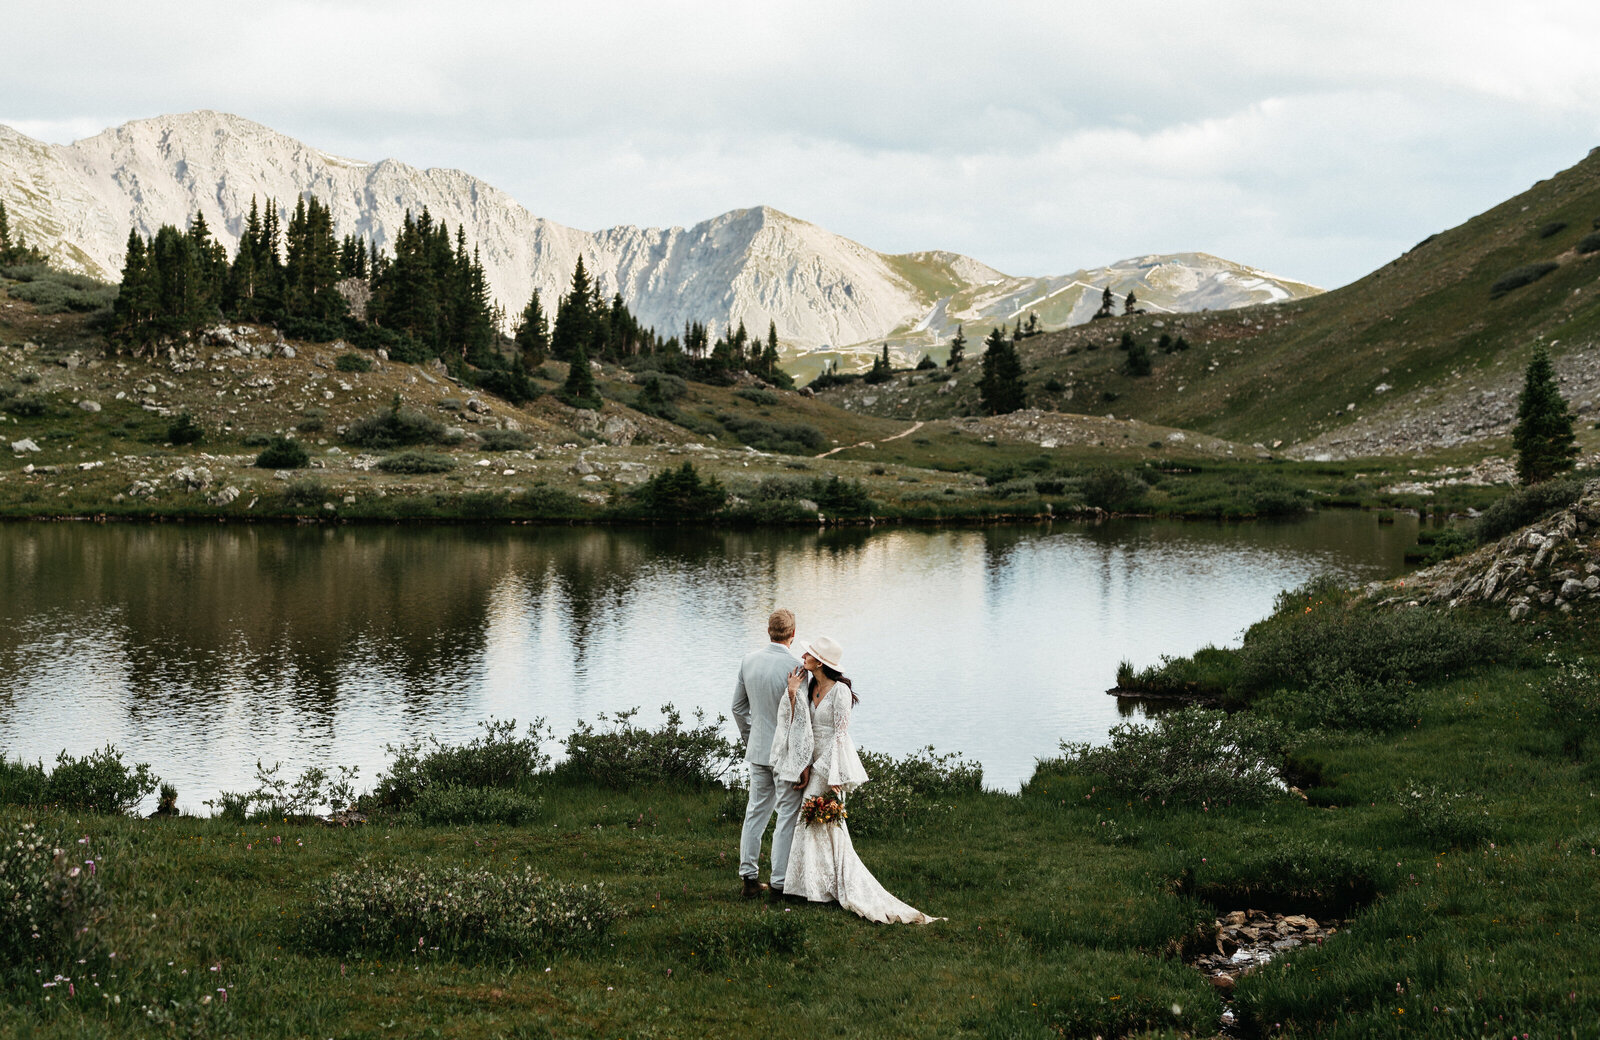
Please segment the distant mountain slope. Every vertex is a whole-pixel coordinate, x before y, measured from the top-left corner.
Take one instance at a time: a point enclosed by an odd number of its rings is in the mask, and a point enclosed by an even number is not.
[[[129,227],[151,235],[165,222],[183,227],[197,208],[230,251],[236,244],[252,199],[274,198],[287,212],[298,195],[312,193],[331,206],[337,233],[368,236],[381,247],[391,244],[406,212],[427,210],[477,244],[496,299],[514,316],[537,287],[549,305],[566,288],[576,259],[582,254],[606,292],[621,291],[640,319],[669,335],[691,320],[720,324],[742,320],[758,335],[774,321],[789,355],[825,345],[840,347],[890,340],[909,358],[948,339],[957,324],[1004,321],[1035,309],[1047,325],[1087,320],[1108,280],[1119,297],[1130,288],[1152,310],[1219,308],[1314,293],[1316,289],[1200,254],[1143,258],[1053,278],[1012,278],[968,257],[938,251],[889,256],[768,207],[735,210],[685,229],[612,228],[590,234],[537,217],[501,190],[458,170],[413,168],[393,160],[367,162],[338,157],[238,116],[201,111],[134,121],[67,146],[46,145],[0,126],[0,190],[16,226],[66,264],[102,278],[117,278]]]
[[[1222,313],[1156,314],[1114,319],[1025,339],[1021,346],[1033,405],[1072,411],[1106,412],[1313,457],[1396,455],[1455,448],[1508,433],[1524,366],[1537,343],[1549,345],[1569,401],[1589,418],[1600,402],[1600,161],[1600,152],[1477,217],[1431,237],[1359,281],[1322,295]],[[903,375],[891,384],[837,392],[858,410],[911,418],[930,418],[977,410],[976,363],[968,364],[950,386],[946,374],[917,384]],[[1154,372],[1145,378],[1127,375],[1117,343],[1124,330],[1152,350]],[[1160,336],[1183,336],[1192,349],[1167,354],[1157,348]],[[1514,287],[1514,272],[1541,275]]]

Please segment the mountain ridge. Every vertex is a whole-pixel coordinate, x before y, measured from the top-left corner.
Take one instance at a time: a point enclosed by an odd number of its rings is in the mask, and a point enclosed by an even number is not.
[[[1099,304],[1098,290],[1108,283],[1120,299],[1131,289],[1152,307],[1177,310],[1235,306],[1314,294],[1316,288],[1198,253],[1153,257],[1044,278],[1008,275],[971,257],[939,249],[889,255],[763,204],[735,209],[687,227],[649,228],[625,224],[589,233],[537,216],[502,190],[458,168],[414,167],[392,158],[369,161],[330,153],[244,117],[208,110],[131,121],[67,145],[50,145],[0,126],[0,177],[14,224],[69,268],[115,281],[129,226],[148,236],[167,223],[183,226],[198,208],[226,248],[234,249],[252,198],[289,208],[301,194],[314,193],[331,208],[337,233],[368,237],[381,248],[391,245],[406,212],[427,209],[437,221],[464,227],[481,254],[493,292],[508,314],[516,315],[536,288],[550,311],[581,254],[604,293],[621,292],[641,320],[669,336],[693,320],[719,327],[743,320],[757,336],[775,322],[788,357],[822,347],[843,349],[887,342],[907,361],[926,351],[938,354],[957,324],[1012,319],[1026,299],[1046,300],[1045,325],[1084,322]]]

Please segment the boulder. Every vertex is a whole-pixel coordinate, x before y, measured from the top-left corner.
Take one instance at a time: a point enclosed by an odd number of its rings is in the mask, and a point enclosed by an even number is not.
[[[20,440],[11,442],[10,447],[13,452],[19,454],[30,452],[40,452],[41,448],[30,438],[24,438]]]
[[[85,399],[78,402],[78,407],[83,410],[90,413],[97,413],[102,410],[102,406],[94,400]]]

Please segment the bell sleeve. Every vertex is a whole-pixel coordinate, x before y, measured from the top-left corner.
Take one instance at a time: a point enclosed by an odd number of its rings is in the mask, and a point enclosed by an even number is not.
[[[841,683],[836,686],[831,699],[834,716],[834,731],[830,746],[819,757],[817,765],[828,785],[842,788],[846,794],[869,779],[849,731],[854,697],[849,687]]]
[[[781,782],[795,783],[810,764],[814,753],[814,744],[811,726],[809,698],[803,689],[791,700],[786,691],[780,696],[771,752],[771,760],[774,777]]]

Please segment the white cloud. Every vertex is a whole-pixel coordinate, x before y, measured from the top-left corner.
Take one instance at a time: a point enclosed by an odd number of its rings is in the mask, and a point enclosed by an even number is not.
[[[716,3],[312,2],[209,5],[173,0],[132,5],[94,1],[65,6],[34,5],[7,16],[15,46],[0,70],[0,91],[19,130],[50,141],[81,136],[129,118],[206,107],[236,112],[341,155],[463,168],[507,190],[540,215],[589,229],[620,223],[689,224],[734,207],[765,202],[882,249],[953,248],[1017,273],[1055,272],[1154,250],[1202,249],[1328,285],[1352,279],[1432,231],[1460,221],[1578,158],[1600,135],[1600,7],[1569,2],[1350,2],[1312,6],[1245,0],[1199,4],[989,3],[816,1],[803,5]]]

